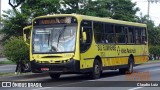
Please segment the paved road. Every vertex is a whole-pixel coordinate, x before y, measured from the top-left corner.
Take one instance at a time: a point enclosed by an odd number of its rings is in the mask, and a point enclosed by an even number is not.
[[[116,89],[121,90],[160,90],[160,87],[124,87],[99,87],[102,83],[103,81],[103,84],[120,85],[124,86],[122,85],[126,84],[127,86],[127,83],[123,81],[127,81],[132,79],[133,80],[133,77],[139,77],[134,79],[140,81],[141,79],[149,81],[159,81],[160,83],[160,63],[155,63],[153,64],[147,64],[135,67],[134,70],[135,73],[131,74],[133,76],[126,75],[122,75],[117,72],[119,71],[105,71],[101,78],[96,80],[90,80],[89,76],[85,75],[78,75],[74,74],[68,75],[62,75],[60,79],[58,80],[51,80],[49,76],[46,75],[42,76],[35,75],[34,77],[16,77],[0,78],[0,81],[5,81],[3,80],[12,81],[32,81],[43,82],[42,85],[43,87],[43,84],[51,86],[54,86],[52,87],[32,88],[0,88],[2,90],[11,90],[9,89],[15,90],[19,89],[28,90],[76,90],[74,89],[79,90],[118,90]],[[110,81],[122,81],[122,82],[112,82]],[[111,82],[109,83],[107,82],[109,81]],[[75,87],[78,86],[80,87]],[[95,87],[96,86],[98,87]]]
[[[1,65],[0,68],[0,73],[1,73],[4,72],[2,73],[11,72],[15,72],[16,66],[17,65]]]
[[[0,65],[0,73],[13,72],[15,72],[16,66],[17,65]],[[0,61],[7,61],[7,59],[5,58],[0,58]]]

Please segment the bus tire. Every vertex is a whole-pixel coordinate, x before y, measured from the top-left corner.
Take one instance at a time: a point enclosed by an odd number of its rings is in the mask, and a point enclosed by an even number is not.
[[[127,68],[120,68],[119,71],[121,74],[131,74],[133,71],[134,62],[132,58],[130,56],[128,63]]]
[[[101,64],[99,60],[94,60],[93,69],[91,73],[90,72],[90,76],[92,79],[96,79],[100,78],[102,70],[101,69]]]
[[[134,61],[133,60],[130,56],[128,64],[128,68],[127,68],[125,73],[129,74],[133,73],[133,71]]]
[[[59,73],[49,73],[50,77],[53,79],[59,79],[59,78],[61,74]]]

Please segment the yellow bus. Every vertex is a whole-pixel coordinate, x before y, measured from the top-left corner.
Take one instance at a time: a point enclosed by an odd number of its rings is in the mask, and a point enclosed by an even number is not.
[[[50,15],[37,17],[33,19],[31,32],[30,47],[30,60],[31,64],[32,72],[37,73],[41,73],[45,72],[49,73],[51,78],[56,79],[60,77],[60,75],[65,73],[88,74],[94,79],[100,78],[100,76],[104,70],[114,70],[119,69],[119,72],[123,73],[127,72],[128,73],[133,73],[133,66],[141,64],[148,61],[148,47],[147,32],[146,25],[144,24],[125,21],[111,19],[109,18],[103,18],[83,15],[73,14],[57,14],[55,15]]]

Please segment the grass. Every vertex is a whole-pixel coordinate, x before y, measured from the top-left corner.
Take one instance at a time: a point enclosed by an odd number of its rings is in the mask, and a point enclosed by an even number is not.
[[[6,72],[2,73],[1,71],[0,76],[13,76],[15,74],[12,72],[13,73],[9,72],[4,73]]]
[[[13,72],[0,72],[0,77],[15,76],[16,76],[29,75],[33,73],[30,72],[26,73],[16,74]]]
[[[0,61],[0,65],[5,65],[12,64],[16,64],[14,62],[7,60],[5,61]]]

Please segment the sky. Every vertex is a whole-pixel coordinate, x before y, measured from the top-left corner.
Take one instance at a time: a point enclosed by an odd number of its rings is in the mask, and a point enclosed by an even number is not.
[[[156,26],[158,26],[160,23],[160,10],[159,12],[160,6],[160,2],[158,3],[151,3],[150,6],[150,19],[154,21]],[[132,2],[136,2],[138,4],[136,6],[140,8],[140,12],[138,12],[137,15],[140,16],[140,13],[141,11],[143,15],[147,15],[148,9],[147,11],[148,7],[148,2],[147,1],[149,0],[132,0]],[[8,0],[1,0],[2,5],[1,6],[2,10],[6,10],[11,9],[11,8],[8,3]]]

